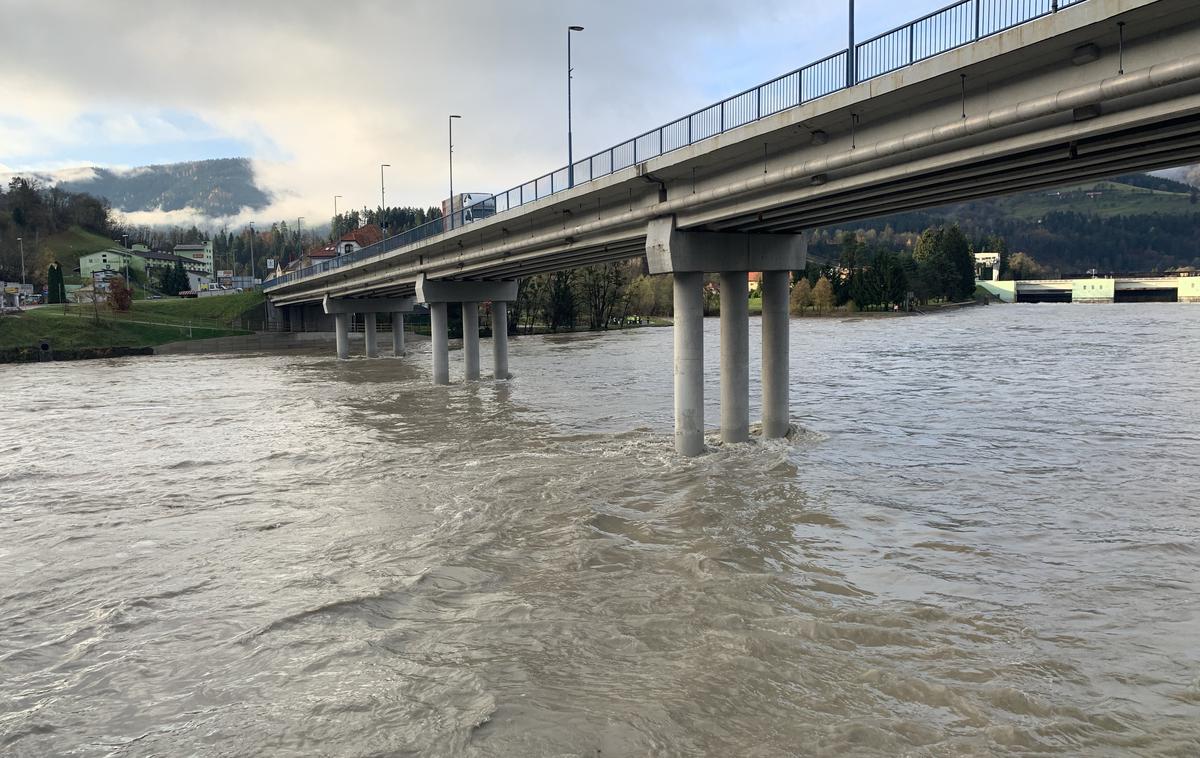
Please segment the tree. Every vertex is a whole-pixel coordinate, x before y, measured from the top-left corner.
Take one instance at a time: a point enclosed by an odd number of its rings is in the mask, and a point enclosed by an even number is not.
[[[107,301],[109,306],[115,311],[125,312],[131,308],[133,293],[124,278],[120,276],[114,276],[108,280],[108,288]]]
[[[832,285],[828,278],[822,276],[818,281],[812,292],[812,300],[814,308],[820,313],[825,313],[831,311],[835,305],[835,297]]]
[[[620,301],[625,280],[622,264],[615,262],[585,267],[578,272],[578,287],[587,316],[590,330],[607,329],[615,309]]]
[[[56,260],[48,267],[47,274],[47,302],[53,304],[66,303],[66,297],[65,287],[61,264]]]
[[[790,311],[792,315],[803,316],[812,303],[813,299],[813,292],[807,278],[802,278],[793,288],[789,299]]]
[[[574,329],[577,310],[574,282],[576,272],[572,270],[558,271],[549,276],[549,283],[545,309],[545,322],[552,332],[557,332],[560,327],[564,327],[570,330]]]
[[[184,291],[190,289],[190,282],[186,270],[184,269],[181,261],[176,261],[173,266],[162,269],[160,276],[159,288],[165,295],[175,296]]]
[[[1019,252],[1012,255],[1009,261],[1009,268],[1013,279],[1036,279],[1046,276],[1047,272],[1046,268],[1040,264],[1031,256],[1024,252]]]

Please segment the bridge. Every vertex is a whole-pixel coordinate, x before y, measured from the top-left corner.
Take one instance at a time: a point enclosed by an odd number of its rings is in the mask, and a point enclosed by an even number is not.
[[[788,273],[806,265],[805,230],[901,211],[1200,161],[1200,4],[1192,0],[965,0],[765,83],[494,196],[496,215],[451,229],[440,219],[358,251],[264,283],[267,296],[289,322],[299,327],[333,317],[340,357],[348,356],[348,314],[367,314],[366,354],[376,356],[375,313],[393,314],[394,349],[402,353],[403,314],[419,301],[431,308],[433,382],[449,382],[447,306],[463,305],[465,379],[479,379],[478,303],[493,302],[494,377],[508,377],[507,304],[515,299],[518,279],[540,273],[645,255],[650,272],[674,274],[675,445],[679,454],[696,455],[704,450],[702,275],[717,272],[721,283],[721,437],[728,443],[749,439],[747,271],[763,271],[762,436],[783,437],[790,427],[788,356]]]

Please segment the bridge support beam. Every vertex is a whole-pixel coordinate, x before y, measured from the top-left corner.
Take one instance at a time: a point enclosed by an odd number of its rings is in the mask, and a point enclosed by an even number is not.
[[[433,383],[440,385],[449,384],[448,324],[447,315],[447,304],[443,302],[429,304],[431,323]]]
[[[762,389],[763,403],[762,436],[769,439],[785,437],[790,428],[789,347],[789,283],[790,273],[786,271],[763,271],[762,350]]]
[[[479,311],[478,302],[464,302],[461,304],[462,310],[462,321],[464,364],[464,377],[466,381],[477,381],[480,377]]]
[[[345,360],[349,358],[349,321],[351,314],[347,313],[337,313],[335,316],[335,328],[337,353],[338,359]]]
[[[364,331],[365,353],[367,358],[378,358],[379,354],[377,342],[377,318],[375,312],[368,312],[364,314]]]
[[[393,353],[395,357],[402,357],[405,353],[405,343],[404,330],[405,326],[404,313],[400,312],[392,312],[392,319]]]
[[[508,360],[508,332],[507,301],[498,301],[492,303],[492,324],[494,371],[494,380],[498,381],[510,379]]]
[[[516,300],[517,281],[470,281],[432,280],[421,274],[416,283],[416,302],[429,304],[434,335],[434,383],[448,383],[448,369],[439,370],[439,356],[444,356],[442,366],[448,366],[448,355],[444,349],[439,352],[437,340],[445,341],[447,337],[445,324],[447,303],[461,303],[463,308],[465,376],[468,381],[478,380],[480,374],[478,316],[478,303],[491,301],[495,313],[496,307]],[[502,347],[499,341],[496,348],[504,360],[503,373],[507,377],[507,350],[506,331]],[[498,367],[501,359],[499,354],[496,359]],[[433,315],[440,309],[441,317]],[[438,327],[438,317],[442,325]]]
[[[720,276],[720,361],[721,437],[723,443],[739,443],[749,441],[749,350],[748,275],[746,271],[734,272],[723,272]]]
[[[646,253],[649,272],[674,274],[675,330],[675,430],[676,451],[689,457],[703,452],[703,362],[702,279],[704,272],[721,272],[721,418],[723,442],[740,442],[748,439],[749,356],[747,271],[764,272],[763,363],[764,437],[785,436],[790,422],[788,403],[788,282],[791,271],[805,268],[808,242],[803,234],[797,235],[686,232],[677,230],[674,217],[655,219],[648,224]]]

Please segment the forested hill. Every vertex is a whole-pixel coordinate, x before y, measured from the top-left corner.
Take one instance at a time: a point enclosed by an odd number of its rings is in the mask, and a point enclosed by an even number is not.
[[[83,192],[106,199],[114,209],[125,212],[162,210],[171,211],[192,208],[213,219],[234,215],[246,208],[261,210],[269,204],[270,196],[257,186],[251,162],[243,158],[229,158],[147,166],[129,170],[115,171],[102,168],[94,168],[95,179],[62,181],[57,184],[62,189],[73,192]]]
[[[822,229],[811,249],[815,255],[837,260],[841,231],[858,229],[887,246],[909,247],[922,230],[936,225],[958,223],[970,240],[981,240],[991,236],[1004,237],[1010,252],[1025,252],[1051,271],[1065,275],[1081,273],[1093,268],[1106,272],[1152,272],[1184,267],[1200,268],[1200,193],[1190,185],[1146,174],[1134,174],[1107,181],[989,199],[882,217],[834,229]]]

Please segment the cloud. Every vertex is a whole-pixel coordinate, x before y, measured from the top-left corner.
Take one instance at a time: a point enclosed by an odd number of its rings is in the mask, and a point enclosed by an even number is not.
[[[803,0],[762,0],[751,5],[720,0],[605,0],[526,0],[515,3],[463,0],[450,6],[406,0],[293,0],[284,6],[263,0],[209,0],[204,3],[167,3],[133,0],[84,3],[65,0],[0,0],[0,92],[0,161],[22,169],[98,163],[138,164],[138,156],[204,149],[240,150],[254,160],[259,179],[278,201],[258,218],[329,218],[334,194],[342,195],[341,207],[375,206],[379,201],[379,163],[391,163],[385,177],[389,204],[436,205],[447,193],[447,114],[455,112],[455,185],[469,190],[500,191],[566,164],[566,26],[577,23],[587,28],[573,39],[575,153],[581,157],[834,51],[845,43],[845,4]],[[942,0],[859,0],[859,28],[864,37],[936,8]]]

